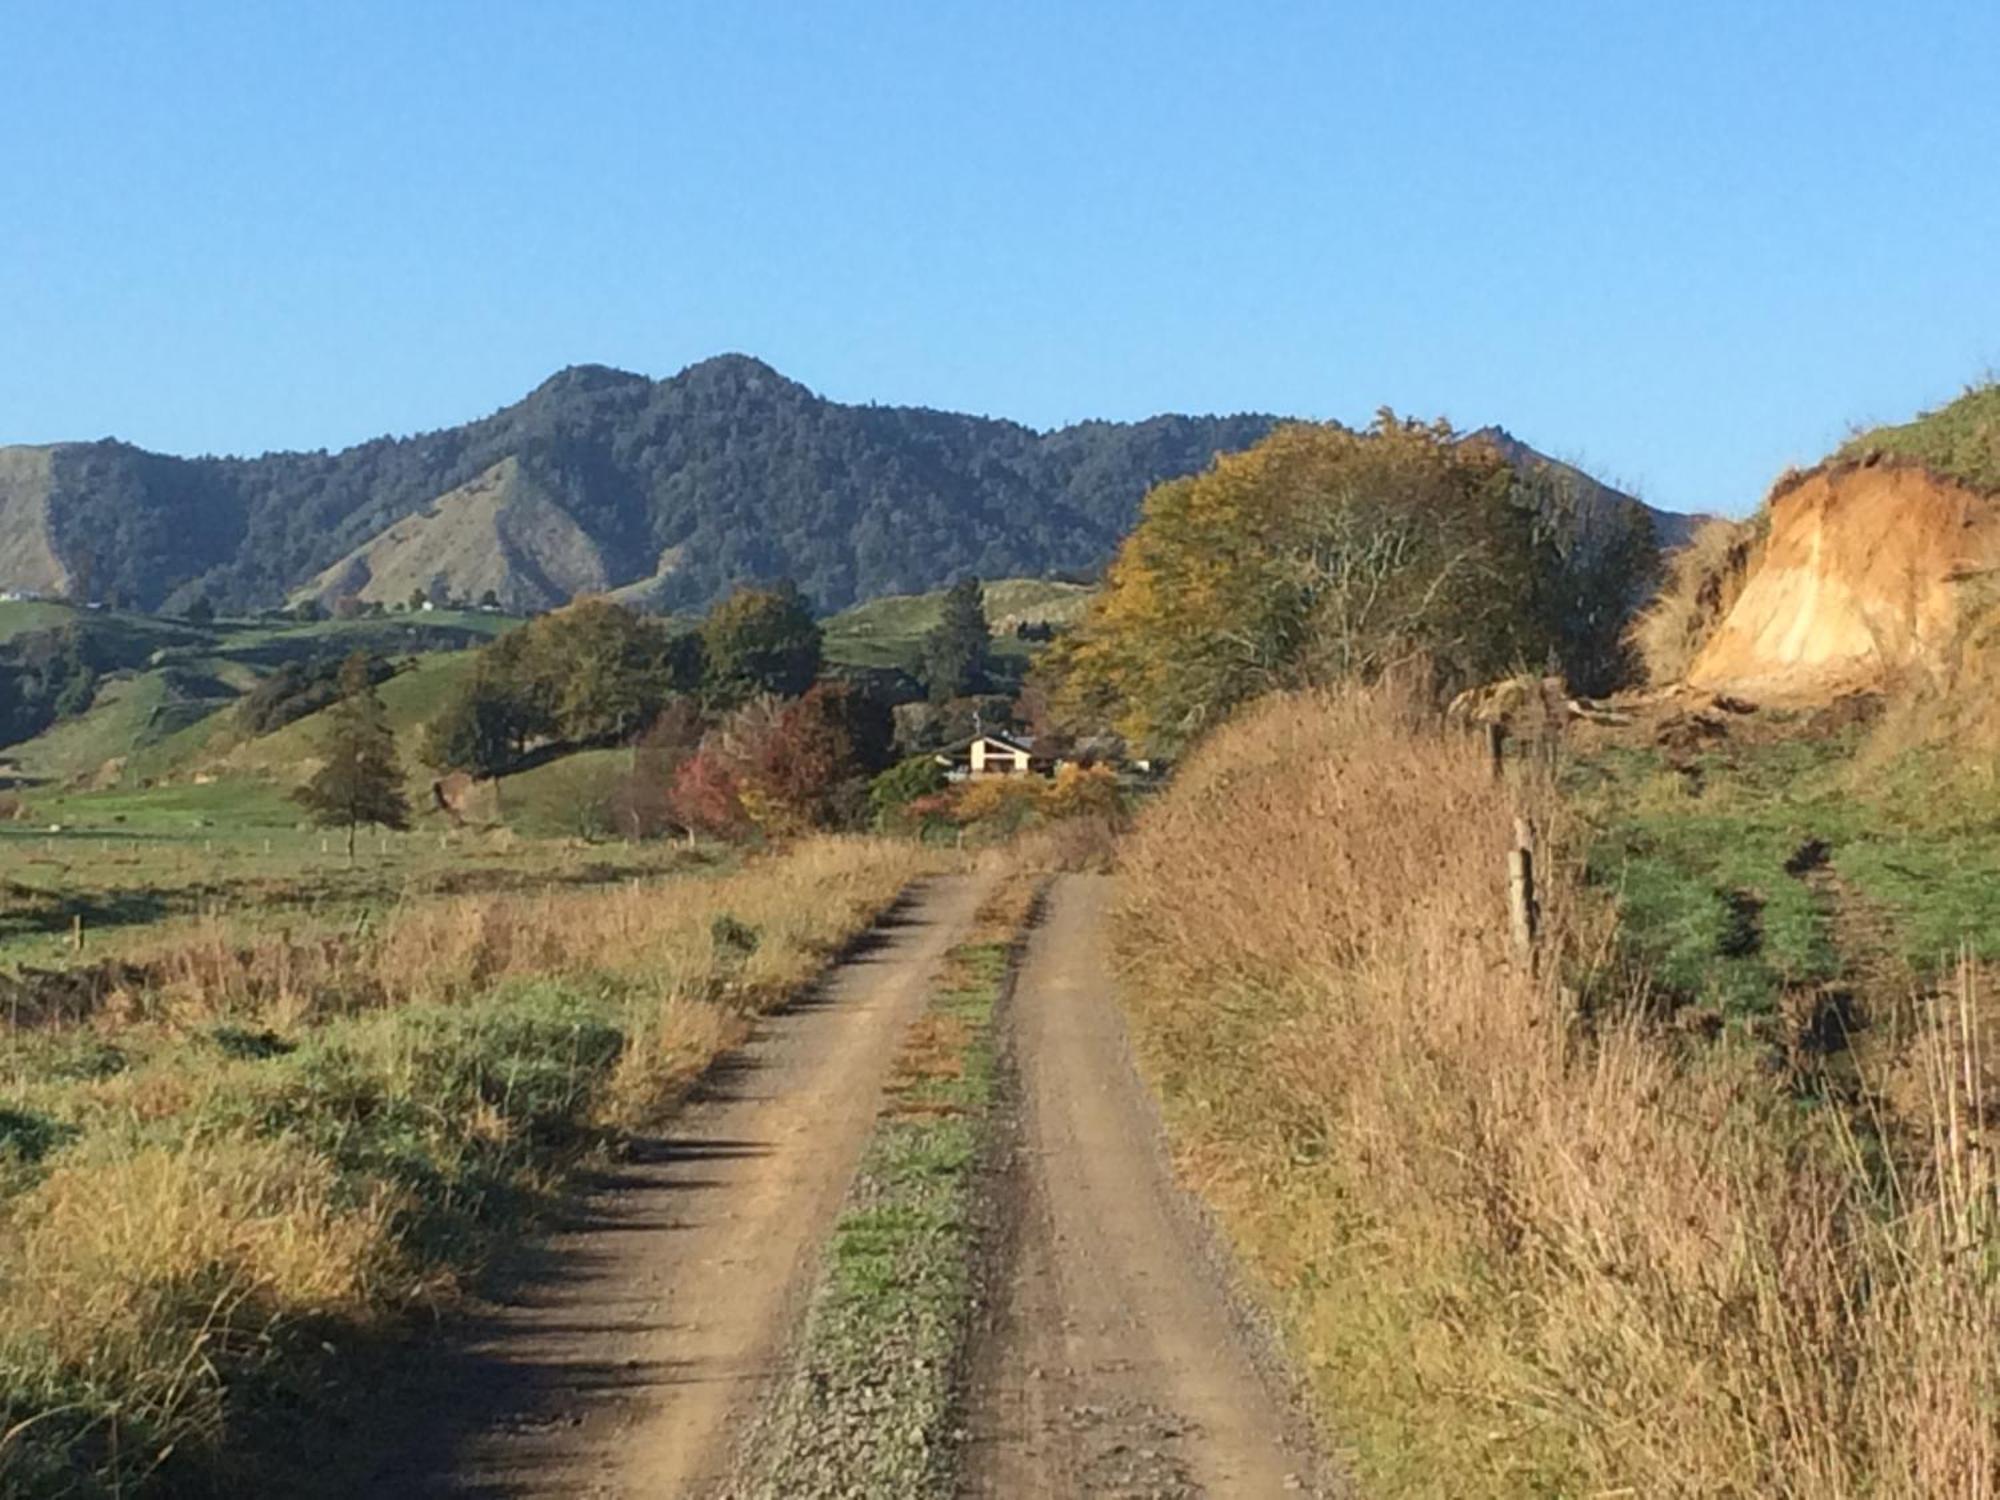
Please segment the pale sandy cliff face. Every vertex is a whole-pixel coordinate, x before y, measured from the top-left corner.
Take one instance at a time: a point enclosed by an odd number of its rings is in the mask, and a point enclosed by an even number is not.
[[[68,594],[74,580],[56,552],[52,538],[50,511],[53,450],[45,447],[0,447],[0,590],[58,597]]]
[[[1912,464],[1864,462],[1827,465],[1779,488],[1770,502],[1768,539],[1738,599],[1688,670],[1691,687],[1776,702],[1811,702],[1877,685],[1911,666],[1932,666],[1946,655],[1972,604],[1968,585],[2000,563],[2000,504]]]

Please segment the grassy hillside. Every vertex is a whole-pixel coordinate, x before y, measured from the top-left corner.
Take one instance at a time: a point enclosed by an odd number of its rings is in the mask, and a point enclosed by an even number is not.
[[[0,602],[0,645],[34,631],[75,630],[101,674],[94,701],[84,714],[57,723],[33,739],[0,748],[0,759],[33,781],[65,782],[78,778],[163,779],[202,768],[224,752],[243,751],[232,763],[262,770],[295,760],[305,747],[298,733],[260,750],[233,746],[233,702],[266,675],[287,663],[336,659],[358,649],[394,658],[422,653],[435,673],[437,661],[494,638],[519,622],[500,613],[444,611],[310,622],[274,620],[222,621],[206,627],[139,614],[86,610],[53,601]],[[423,718],[421,695],[433,678],[420,676],[410,686],[392,690],[408,725]]]
[[[102,683],[89,710],[79,717],[61,721],[40,736],[9,749],[4,757],[31,779],[64,782],[103,775],[114,779],[145,774],[133,764],[151,751],[234,702],[236,690],[222,679],[179,666],[121,674]]]
[[[824,621],[826,655],[829,661],[858,666],[915,668],[925,634],[941,620],[944,590],[920,594],[886,596],[858,604]],[[1043,622],[1062,627],[1078,619],[1097,590],[1092,586],[1038,579],[1005,579],[985,584],[986,612],[995,632],[994,650],[1005,655],[1026,655],[1027,644],[1013,638],[1010,627],[1014,621]]]
[[[1856,436],[1840,448],[1839,457],[1860,458],[1874,452],[1918,461],[1983,493],[2000,493],[2000,382],[1988,382],[1971,388],[1955,401],[1904,424],[1879,427]]]

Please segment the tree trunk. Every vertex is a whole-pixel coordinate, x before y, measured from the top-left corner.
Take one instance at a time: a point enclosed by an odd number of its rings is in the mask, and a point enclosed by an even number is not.
[[[346,833],[346,855],[348,863],[352,865],[355,859],[357,823],[351,821],[347,824]]]

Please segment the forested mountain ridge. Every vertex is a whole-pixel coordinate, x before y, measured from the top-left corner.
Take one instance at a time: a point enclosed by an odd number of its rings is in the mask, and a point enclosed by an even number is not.
[[[532,611],[605,589],[652,609],[699,610],[742,581],[792,577],[822,611],[883,595],[922,592],[963,576],[1043,576],[1098,568],[1130,528],[1151,485],[1204,469],[1217,453],[1247,449],[1278,424],[1272,415],[1160,416],[1137,422],[1088,421],[1043,433],[1015,422],[926,409],[831,402],[747,355],[722,355],[662,380],[589,364],[560,371],[520,401],[478,421],[405,438],[379,438],[338,452],[276,452],[253,458],[164,456],[113,440],[0,450],[0,590],[60,594],[142,609],[180,609],[203,595],[225,611],[269,607],[309,596],[329,605],[345,594],[399,604],[418,591],[470,600],[491,591],[509,608]],[[1548,462],[1497,428],[1482,430],[1520,467]],[[1630,498],[1577,474],[1594,501],[1628,503]],[[1663,543],[1679,541],[1679,518],[1656,514]]]
[[[15,547],[0,556],[0,589],[47,590],[52,552],[75,594],[150,609],[180,607],[202,593],[227,610],[280,604],[363,551],[401,520],[439,511],[474,515],[485,532],[465,538],[423,528],[426,552],[447,557],[519,545],[523,516],[559,519],[572,574],[643,587],[649,605],[699,608],[739,580],[791,576],[825,610],[884,593],[921,591],[961,574],[1034,575],[1096,567],[1110,554],[1152,483],[1203,468],[1217,452],[1246,448],[1275,425],[1271,416],[1159,417],[1136,423],[1088,422],[1042,434],[1014,422],[922,409],[833,403],[748,356],[726,355],[660,381],[595,365],[566,368],[514,405],[467,425],[330,452],[281,452],[254,458],[170,458],[115,441],[2,450],[23,477],[0,507],[46,535],[34,577],[12,577]],[[523,608],[558,602],[544,568],[522,565],[498,593]],[[322,587],[363,588],[384,564],[378,552],[357,575],[351,568]],[[529,492],[532,504],[493,503],[501,487]],[[487,498],[478,505],[438,506],[457,491]]]

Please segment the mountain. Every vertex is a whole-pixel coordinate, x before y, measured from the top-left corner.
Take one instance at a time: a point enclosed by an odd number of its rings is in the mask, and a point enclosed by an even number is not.
[[[338,452],[281,452],[254,458],[172,458],[113,440],[0,449],[0,591],[79,596],[144,609],[180,609],[202,594],[224,610],[249,610],[306,598],[405,601],[415,592],[475,600],[490,590],[512,609],[542,609],[585,591],[606,591],[653,609],[699,609],[740,580],[791,576],[824,611],[881,595],[924,592],[960,576],[1038,576],[1094,570],[1109,557],[1153,483],[1203,469],[1216,453],[1250,447],[1276,424],[1271,415],[1161,416],[1134,423],[1090,421],[1043,433],[1014,422],[923,409],[834,403],[745,355],[721,355],[660,381],[596,365],[566,368],[517,403],[477,422],[405,438],[381,438]],[[1518,463],[1544,460],[1502,433]]]
[[[406,598],[416,587],[476,598],[489,587],[514,607],[546,607],[583,588],[621,588],[659,608],[699,608],[740,579],[791,576],[825,610],[877,595],[926,590],[959,575],[1038,575],[1097,567],[1109,554],[1153,482],[1203,468],[1217,452],[1250,446],[1274,425],[1271,416],[1159,417],[1136,423],[1088,422],[1042,434],[1017,423],[914,408],[847,405],[826,400],[754,359],[729,354],[660,381],[595,365],[565,369],[516,404],[478,422],[406,438],[381,438],[340,452],[274,453],[255,458],[169,458],[114,441],[0,451],[0,590],[77,593],[149,609],[180,607],[202,593],[227,610],[277,605],[301,593]]]

